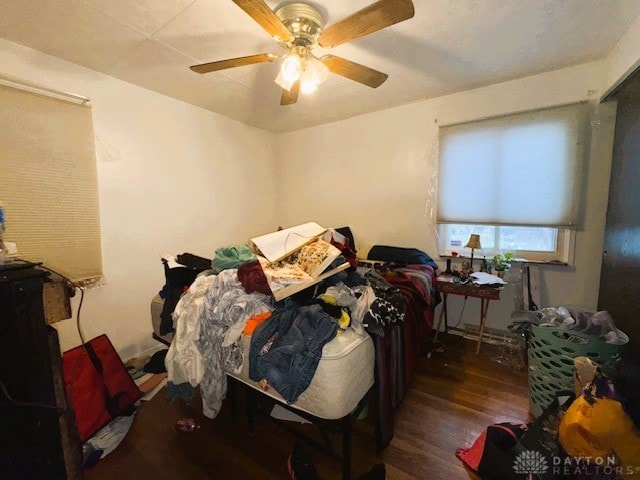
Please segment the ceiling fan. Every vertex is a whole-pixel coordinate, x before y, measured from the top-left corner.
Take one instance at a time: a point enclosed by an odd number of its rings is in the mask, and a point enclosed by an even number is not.
[[[342,20],[325,28],[325,21],[319,10],[311,4],[303,3],[284,3],[274,11],[262,0],[231,0],[251,17],[289,52],[283,56],[266,53],[212,62],[189,67],[195,72],[202,74],[225,69],[260,63],[271,62],[283,58],[278,76],[275,81],[282,89],[281,105],[289,105],[297,102],[299,93],[307,94],[315,91],[331,72],[376,89],[385,82],[389,75],[334,55],[325,55],[320,58],[313,55],[313,49],[317,47],[333,47],[380,30],[413,17],[414,11],[412,0],[380,0]]]

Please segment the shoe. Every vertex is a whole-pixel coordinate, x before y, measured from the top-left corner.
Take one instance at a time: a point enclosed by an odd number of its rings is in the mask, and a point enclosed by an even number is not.
[[[288,469],[292,480],[320,480],[311,461],[302,444],[298,441],[296,441],[292,452],[288,459]]]

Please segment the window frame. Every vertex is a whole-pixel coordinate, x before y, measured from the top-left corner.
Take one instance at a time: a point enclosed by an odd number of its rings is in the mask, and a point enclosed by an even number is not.
[[[499,253],[509,252],[514,254],[516,261],[520,261],[534,263],[555,263],[573,265],[575,245],[575,230],[564,228],[557,228],[556,243],[555,251],[551,252],[544,252],[519,249],[515,250],[509,249],[501,249],[499,245],[499,228],[505,225],[481,225],[469,223],[463,225],[485,226],[494,227],[494,246],[492,249],[476,249],[474,252],[474,258],[480,258],[484,256],[488,259]],[[457,224],[449,224],[442,223],[437,226],[439,239],[438,244],[439,252],[439,256],[445,258],[453,257],[452,252],[457,252],[459,257],[471,257],[471,249],[467,248],[463,246],[456,248],[450,246],[450,227]],[[530,228],[550,228],[542,226],[530,226]]]

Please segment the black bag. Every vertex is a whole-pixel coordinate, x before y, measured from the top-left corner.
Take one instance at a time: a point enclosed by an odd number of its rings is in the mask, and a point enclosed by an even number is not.
[[[161,316],[160,331],[160,335],[165,335],[174,331],[173,324],[172,314],[181,296],[184,292],[193,282],[199,273],[212,267],[210,260],[189,253],[185,253],[177,256],[177,260],[182,266],[181,267],[169,268],[167,261],[163,259],[164,270],[166,283],[160,294],[164,301]]]
[[[400,265],[419,264],[424,264],[432,266],[437,271],[438,266],[429,255],[422,251],[415,248],[406,248],[387,246],[376,245],[372,247],[367,256],[368,260],[375,260],[398,264]]]

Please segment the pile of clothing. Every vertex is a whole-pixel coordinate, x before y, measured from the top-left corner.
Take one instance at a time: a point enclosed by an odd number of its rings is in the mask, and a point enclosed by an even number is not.
[[[607,343],[615,345],[625,345],[629,340],[628,336],[616,327],[613,319],[607,311],[590,312],[568,307],[549,307],[534,311],[516,311],[511,314],[512,324],[508,327],[512,331],[518,333],[526,333],[532,325],[565,329],[586,334],[601,339]]]
[[[405,298],[401,292],[372,269],[356,267],[337,273],[315,286],[278,302],[274,300],[256,257],[245,245],[234,245],[218,249],[209,269],[200,272],[179,299],[171,316],[175,334],[165,360],[168,376],[167,394],[170,400],[181,397],[191,402],[196,385],[200,387],[203,403],[203,413],[211,419],[218,414],[227,389],[226,372],[240,373],[244,361],[242,335],[251,335],[249,358],[249,373],[252,380],[260,382],[264,389],[273,388],[289,403],[294,403],[311,383],[326,344],[346,329],[352,329],[359,335],[384,335],[384,326],[404,322]]]

